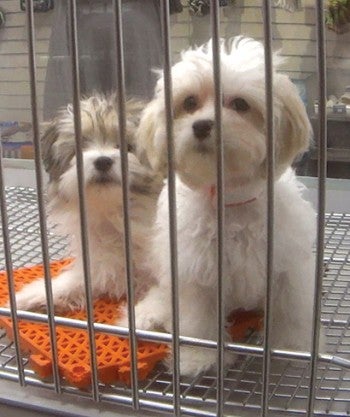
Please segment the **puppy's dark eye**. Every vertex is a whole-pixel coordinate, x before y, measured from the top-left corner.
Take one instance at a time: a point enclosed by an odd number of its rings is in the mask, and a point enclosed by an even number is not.
[[[250,108],[250,107],[246,100],[240,97],[236,97],[230,101],[229,106],[232,110],[234,110],[238,112],[245,112],[249,110]]]
[[[183,107],[185,111],[190,112],[195,111],[198,106],[198,101],[197,97],[193,96],[189,96],[187,97],[186,97],[183,103]]]
[[[81,139],[82,139],[82,145],[83,149],[87,149],[93,142],[94,141],[89,138],[83,135]]]

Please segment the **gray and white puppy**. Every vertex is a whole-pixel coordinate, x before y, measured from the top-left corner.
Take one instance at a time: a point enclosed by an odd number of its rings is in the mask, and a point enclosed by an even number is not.
[[[87,225],[93,296],[105,295],[118,298],[126,293],[123,215],[121,176],[121,162],[118,117],[115,96],[96,95],[81,101],[82,146],[83,150],[83,168],[86,203]],[[50,220],[58,226],[59,233],[70,236],[71,251],[76,260],[52,282],[54,303],[60,310],[82,308],[85,304],[84,279],[82,256],[78,188],[75,147],[74,113],[70,105],[58,113],[57,117],[49,124],[42,138],[42,145],[44,165],[49,175],[48,193]],[[128,153],[130,201],[130,213],[133,248],[134,274],[136,295],[143,292],[150,284],[151,279],[144,265],[144,257],[143,252],[158,195],[163,181],[141,164],[132,153]],[[46,306],[46,301],[44,280],[40,279],[24,287],[17,295],[17,308],[24,310],[42,308]],[[134,148],[135,132],[143,104],[130,100],[126,105],[127,120],[126,133],[129,148]]]

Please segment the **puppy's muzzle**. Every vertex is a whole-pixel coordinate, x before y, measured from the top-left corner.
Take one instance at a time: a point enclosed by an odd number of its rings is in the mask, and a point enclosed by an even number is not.
[[[206,139],[209,136],[214,125],[213,121],[209,119],[201,119],[203,120],[198,120],[193,123],[192,127],[194,135],[197,139],[201,141]]]
[[[108,184],[119,183],[119,181],[114,168],[113,167],[115,160],[108,156],[99,156],[94,160],[93,164],[95,169],[95,173],[92,176],[90,180],[90,184],[100,184],[98,185]]]
[[[104,156],[100,156],[94,161],[94,165],[97,171],[104,173],[108,172],[111,168],[114,162],[110,157]]]

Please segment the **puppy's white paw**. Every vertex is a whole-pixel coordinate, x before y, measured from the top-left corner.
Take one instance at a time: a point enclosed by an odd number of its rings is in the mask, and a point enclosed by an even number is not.
[[[86,310],[87,305],[86,302],[86,298],[84,293],[78,293],[80,294],[76,294],[68,295],[64,297],[60,297],[54,298],[54,303],[56,313],[57,312],[73,311],[77,311]]]
[[[180,350],[180,371],[181,375],[194,377],[200,373],[208,370],[213,367],[217,360],[217,351],[210,349],[200,348],[182,347]]]
[[[119,307],[118,317],[116,321],[115,325],[128,328],[129,327],[128,314],[126,305],[122,305],[124,306]]]
[[[137,329],[146,330],[150,330],[155,328],[158,322],[157,317],[149,306],[145,303],[141,303],[135,307],[135,324]],[[124,306],[120,308],[120,318],[117,319],[116,325],[119,326],[129,328],[129,323],[127,307]]]
[[[86,300],[84,291],[82,286],[69,286],[58,277],[52,281],[53,303],[55,308],[55,312],[62,312],[70,310],[82,310],[86,308]],[[17,309],[22,310],[47,310],[47,302],[45,284],[44,279],[39,279],[23,287],[16,295],[16,299]]]
[[[27,285],[21,290],[16,294],[16,305],[18,310],[42,310],[46,308],[46,296],[45,292],[44,281],[40,280],[40,284],[34,282],[31,284]]]
[[[157,314],[152,308],[152,306],[147,305],[147,303],[140,302],[136,307],[135,310],[135,324],[137,329],[147,330],[151,330],[158,326],[159,321],[159,317],[158,319]]]
[[[212,368],[215,372],[215,367],[217,363],[217,352],[215,349],[211,349],[192,347],[186,347],[180,347],[180,372],[182,376],[194,377],[203,372],[210,371]],[[233,363],[234,363],[237,357],[235,354],[226,352],[224,359],[224,367],[226,368]],[[170,356],[166,362],[167,366],[171,369],[173,362]]]

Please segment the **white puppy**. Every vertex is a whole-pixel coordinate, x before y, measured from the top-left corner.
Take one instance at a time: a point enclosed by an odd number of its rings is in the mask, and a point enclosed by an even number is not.
[[[118,298],[126,294],[123,214],[121,176],[121,159],[119,145],[118,117],[115,97],[95,96],[81,101],[81,111],[83,158],[83,168],[87,216],[87,226],[91,268],[92,290],[94,298],[103,294]],[[69,235],[72,253],[76,260],[52,282],[54,305],[61,310],[85,307],[84,278],[82,256],[77,172],[76,168],[75,145],[74,116],[71,106],[67,106],[50,124],[44,134],[42,141],[43,156],[45,167],[49,174],[50,180],[48,188],[49,210],[52,223],[57,224],[60,234]],[[132,153],[128,153],[130,198],[130,213],[133,244],[133,254],[136,294],[144,291],[150,283],[150,276],[143,268],[143,247],[162,182],[147,169],[143,167]],[[36,309],[46,307],[44,279],[39,279],[23,288],[16,296],[18,309]],[[133,148],[135,129],[138,123],[142,103],[128,102],[126,134],[129,147]]]
[[[267,203],[266,165],[267,151],[264,63],[264,47],[252,39],[236,38],[227,46],[221,43],[222,103],[222,135],[224,147],[225,224],[224,231],[224,302],[227,315],[237,309],[263,309],[266,285]],[[197,49],[184,52],[181,61],[172,68],[176,181],[180,321],[180,335],[216,340],[217,335],[217,286],[216,141],[212,49],[210,43]],[[296,156],[308,148],[311,132],[306,112],[296,89],[288,77],[274,71],[273,105],[276,158],[275,204],[275,245],[272,306],[273,314],[272,345],[276,348],[309,350],[311,345],[314,281],[314,259],[312,251],[315,234],[315,212],[309,203],[302,198],[302,188],[290,167]],[[136,328],[172,330],[171,311],[168,190],[166,185],[160,194],[152,244],[154,274],[159,281],[136,306]],[[138,134],[141,155],[154,169],[163,171],[167,160],[167,147],[165,119],[163,78],[158,81],[155,97],[143,113]],[[216,350],[182,347],[180,353],[181,374],[194,375],[211,367],[216,361]],[[281,59],[274,55],[275,70]]]

